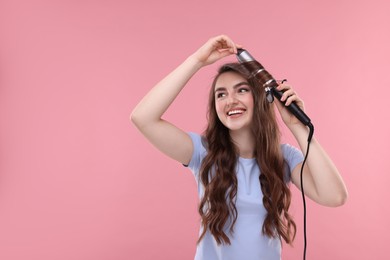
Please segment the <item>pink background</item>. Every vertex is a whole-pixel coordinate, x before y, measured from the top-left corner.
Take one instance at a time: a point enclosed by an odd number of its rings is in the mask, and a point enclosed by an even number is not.
[[[390,238],[389,202],[390,161],[388,157],[389,132],[390,61],[389,6],[388,1],[302,1],[119,1],[97,1],[1,0],[0,8],[0,260],[59,259],[85,260],[126,259],[193,259],[199,224],[195,181],[188,170],[156,151],[129,122],[129,113],[148,90],[209,38],[220,33],[225,33],[244,46],[277,78],[287,78],[305,101],[306,109],[316,128],[315,134],[336,163],[347,184],[350,196],[346,206],[334,209],[322,207],[308,201],[308,259],[388,259],[388,242]],[[200,132],[204,129],[207,91],[217,66],[213,65],[196,74],[165,117],[187,131]],[[291,209],[299,228],[294,247],[284,246],[284,259],[302,259],[302,204],[299,192],[293,187],[294,201]],[[284,140],[296,144],[285,129]]]

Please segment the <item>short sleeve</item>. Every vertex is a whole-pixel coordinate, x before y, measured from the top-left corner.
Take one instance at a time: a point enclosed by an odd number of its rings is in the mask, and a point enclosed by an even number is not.
[[[193,153],[190,161],[188,165],[184,165],[187,167],[193,172],[195,176],[197,176],[199,172],[201,165],[202,161],[206,154],[206,150],[203,144],[202,137],[198,134],[190,132],[188,133],[193,143]]]
[[[288,183],[291,179],[291,172],[298,164],[302,162],[304,158],[302,153],[300,150],[293,146],[288,144],[282,144],[282,152],[285,160],[286,166],[285,174],[286,180]]]

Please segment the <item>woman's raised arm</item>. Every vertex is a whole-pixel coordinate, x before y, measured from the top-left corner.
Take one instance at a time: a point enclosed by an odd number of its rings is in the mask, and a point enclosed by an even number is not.
[[[130,117],[132,122],[151,143],[163,153],[177,161],[184,164],[188,164],[191,158],[193,149],[191,140],[187,133],[169,122],[161,118],[162,116],[186,84],[195,73],[204,66],[213,63],[222,58],[237,52],[237,47],[231,39],[225,35],[221,35],[210,39],[199,49],[168,75],[150,90],[147,94],[134,109]]]

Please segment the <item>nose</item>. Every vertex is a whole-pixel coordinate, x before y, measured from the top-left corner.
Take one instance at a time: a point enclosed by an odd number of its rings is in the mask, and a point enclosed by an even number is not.
[[[230,96],[229,94],[226,100],[226,104],[228,105],[237,104],[238,102],[238,101],[235,95],[234,94],[230,94]]]

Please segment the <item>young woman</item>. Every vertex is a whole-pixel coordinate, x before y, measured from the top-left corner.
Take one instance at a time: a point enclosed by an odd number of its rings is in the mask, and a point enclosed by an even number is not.
[[[280,259],[281,251],[281,239],[290,244],[294,239],[296,226],[288,211],[291,200],[289,185],[290,181],[300,189],[300,172],[303,156],[301,151],[306,151],[307,145],[308,129],[295,118],[285,107],[294,102],[304,110],[302,101],[287,83],[279,83],[278,90],[284,91],[282,101],[286,101],[285,105],[276,100],[275,103],[283,121],[295,137],[301,150],[287,144],[280,144],[280,136],[273,105],[266,101],[264,90],[239,63],[226,64],[220,68],[210,90],[208,120],[208,127],[203,135],[188,133],[161,118],[164,113],[193,75],[203,67],[229,55],[235,54],[240,46],[223,34],[209,40],[153,88],[147,94],[132,112],[131,119],[135,125],[151,143],[168,156],[190,168],[197,181],[200,201],[199,210],[202,222],[195,259]],[[334,207],[345,204],[347,191],[341,176],[329,157],[313,137],[303,174],[305,194],[314,201],[322,205]]]

